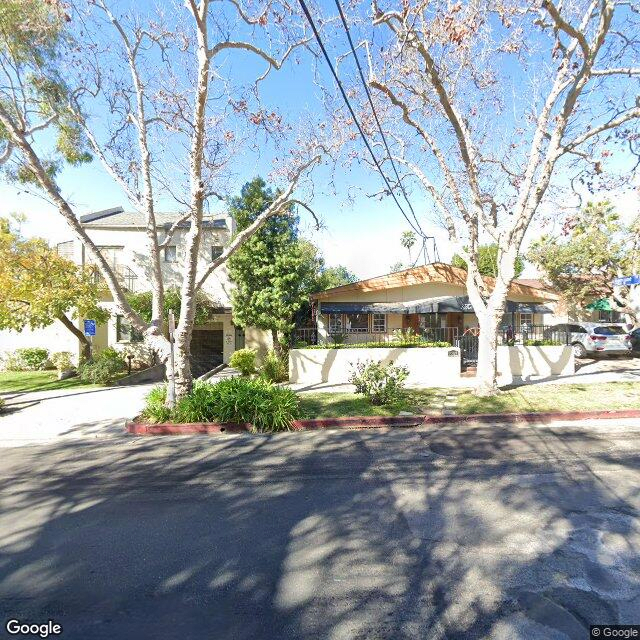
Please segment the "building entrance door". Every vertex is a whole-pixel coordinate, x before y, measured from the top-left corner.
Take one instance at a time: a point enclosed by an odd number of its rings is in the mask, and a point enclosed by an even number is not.
[[[464,319],[464,314],[460,312],[448,312],[446,315],[446,327],[453,327],[458,329],[458,335],[462,335],[464,332],[464,325],[463,327]]]
[[[419,333],[419,318],[418,314],[408,314],[403,316],[402,324],[403,330],[412,329],[415,333]]]

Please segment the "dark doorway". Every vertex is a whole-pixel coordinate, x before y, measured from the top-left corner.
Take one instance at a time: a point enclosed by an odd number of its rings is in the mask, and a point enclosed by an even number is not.
[[[235,350],[244,349],[245,347],[245,332],[243,328],[239,327],[235,327]]]
[[[219,365],[223,362],[223,330],[194,330],[192,335],[190,351],[191,351],[190,359],[193,377],[198,377],[209,371]]]
[[[458,335],[462,335],[464,331],[464,314],[459,312],[448,312],[446,315],[446,327],[453,327],[458,329]]]
[[[402,322],[403,330],[410,329],[416,333],[418,333],[420,328],[419,321],[419,314],[408,314],[402,316]]]

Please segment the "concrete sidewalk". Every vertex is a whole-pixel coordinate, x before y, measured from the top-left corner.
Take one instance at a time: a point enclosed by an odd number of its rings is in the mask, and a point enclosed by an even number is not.
[[[56,390],[51,391],[10,394],[4,394],[6,405],[0,416],[0,447],[10,447],[47,442],[63,438],[90,438],[121,436],[125,419],[132,418],[142,410],[145,397],[154,384],[138,386]]]

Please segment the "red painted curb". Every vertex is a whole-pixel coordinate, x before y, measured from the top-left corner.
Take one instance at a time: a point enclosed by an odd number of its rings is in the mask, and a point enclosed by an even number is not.
[[[134,435],[185,435],[202,434],[243,433],[250,432],[252,428],[251,423],[186,423],[182,424],[174,423],[165,423],[151,424],[132,422],[127,422],[125,425],[127,432]]]
[[[422,415],[385,417],[377,416],[355,416],[332,418],[297,420],[293,422],[293,429],[301,431],[318,430],[333,428],[344,429],[358,429],[392,427],[409,427],[427,424],[441,424],[478,422],[482,423],[574,421],[591,419],[640,418],[640,409],[629,409],[625,410],[599,411],[548,412],[513,414],[479,414],[440,416],[426,416]],[[225,423],[193,423],[177,424],[169,423],[149,424],[134,422],[126,422],[126,431],[133,435],[167,435],[220,434],[229,433],[234,434],[252,432],[251,423]]]

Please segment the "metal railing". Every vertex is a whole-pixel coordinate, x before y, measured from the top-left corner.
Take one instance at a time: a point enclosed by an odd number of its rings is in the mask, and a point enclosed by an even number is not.
[[[566,345],[570,343],[570,335],[566,330],[562,330],[550,325],[522,325],[520,326],[502,326],[500,329],[500,334],[498,343],[504,345],[527,344],[539,342],[554,343]]]
[[[313,345],[317,345],[318,341],[318,332],[316,327],[302,327],[300,328],[295,328],[291,334],[291,346],[295,348],[298,345]]]
[[[122,287],[127,291],[132,293],[136,292],[137,282],[138,277],[136,273],[126,265],[118,264],[112,267],[117,280]],[[97,267],[93,266],[93,277],[96,284],[103,282],[103,279],[101,274]]]
[[[380,332],[330,332],[325,339],[319,341],[329,344],[362,344],[369,343],[377,345],[382,344],[387,344],[391,346],[395,343],[406,343],[439,342],[454,345],[457,339],[459,331],[458,327],[440,327],[436,328],[428,328],[415,331],[411,329]]]

